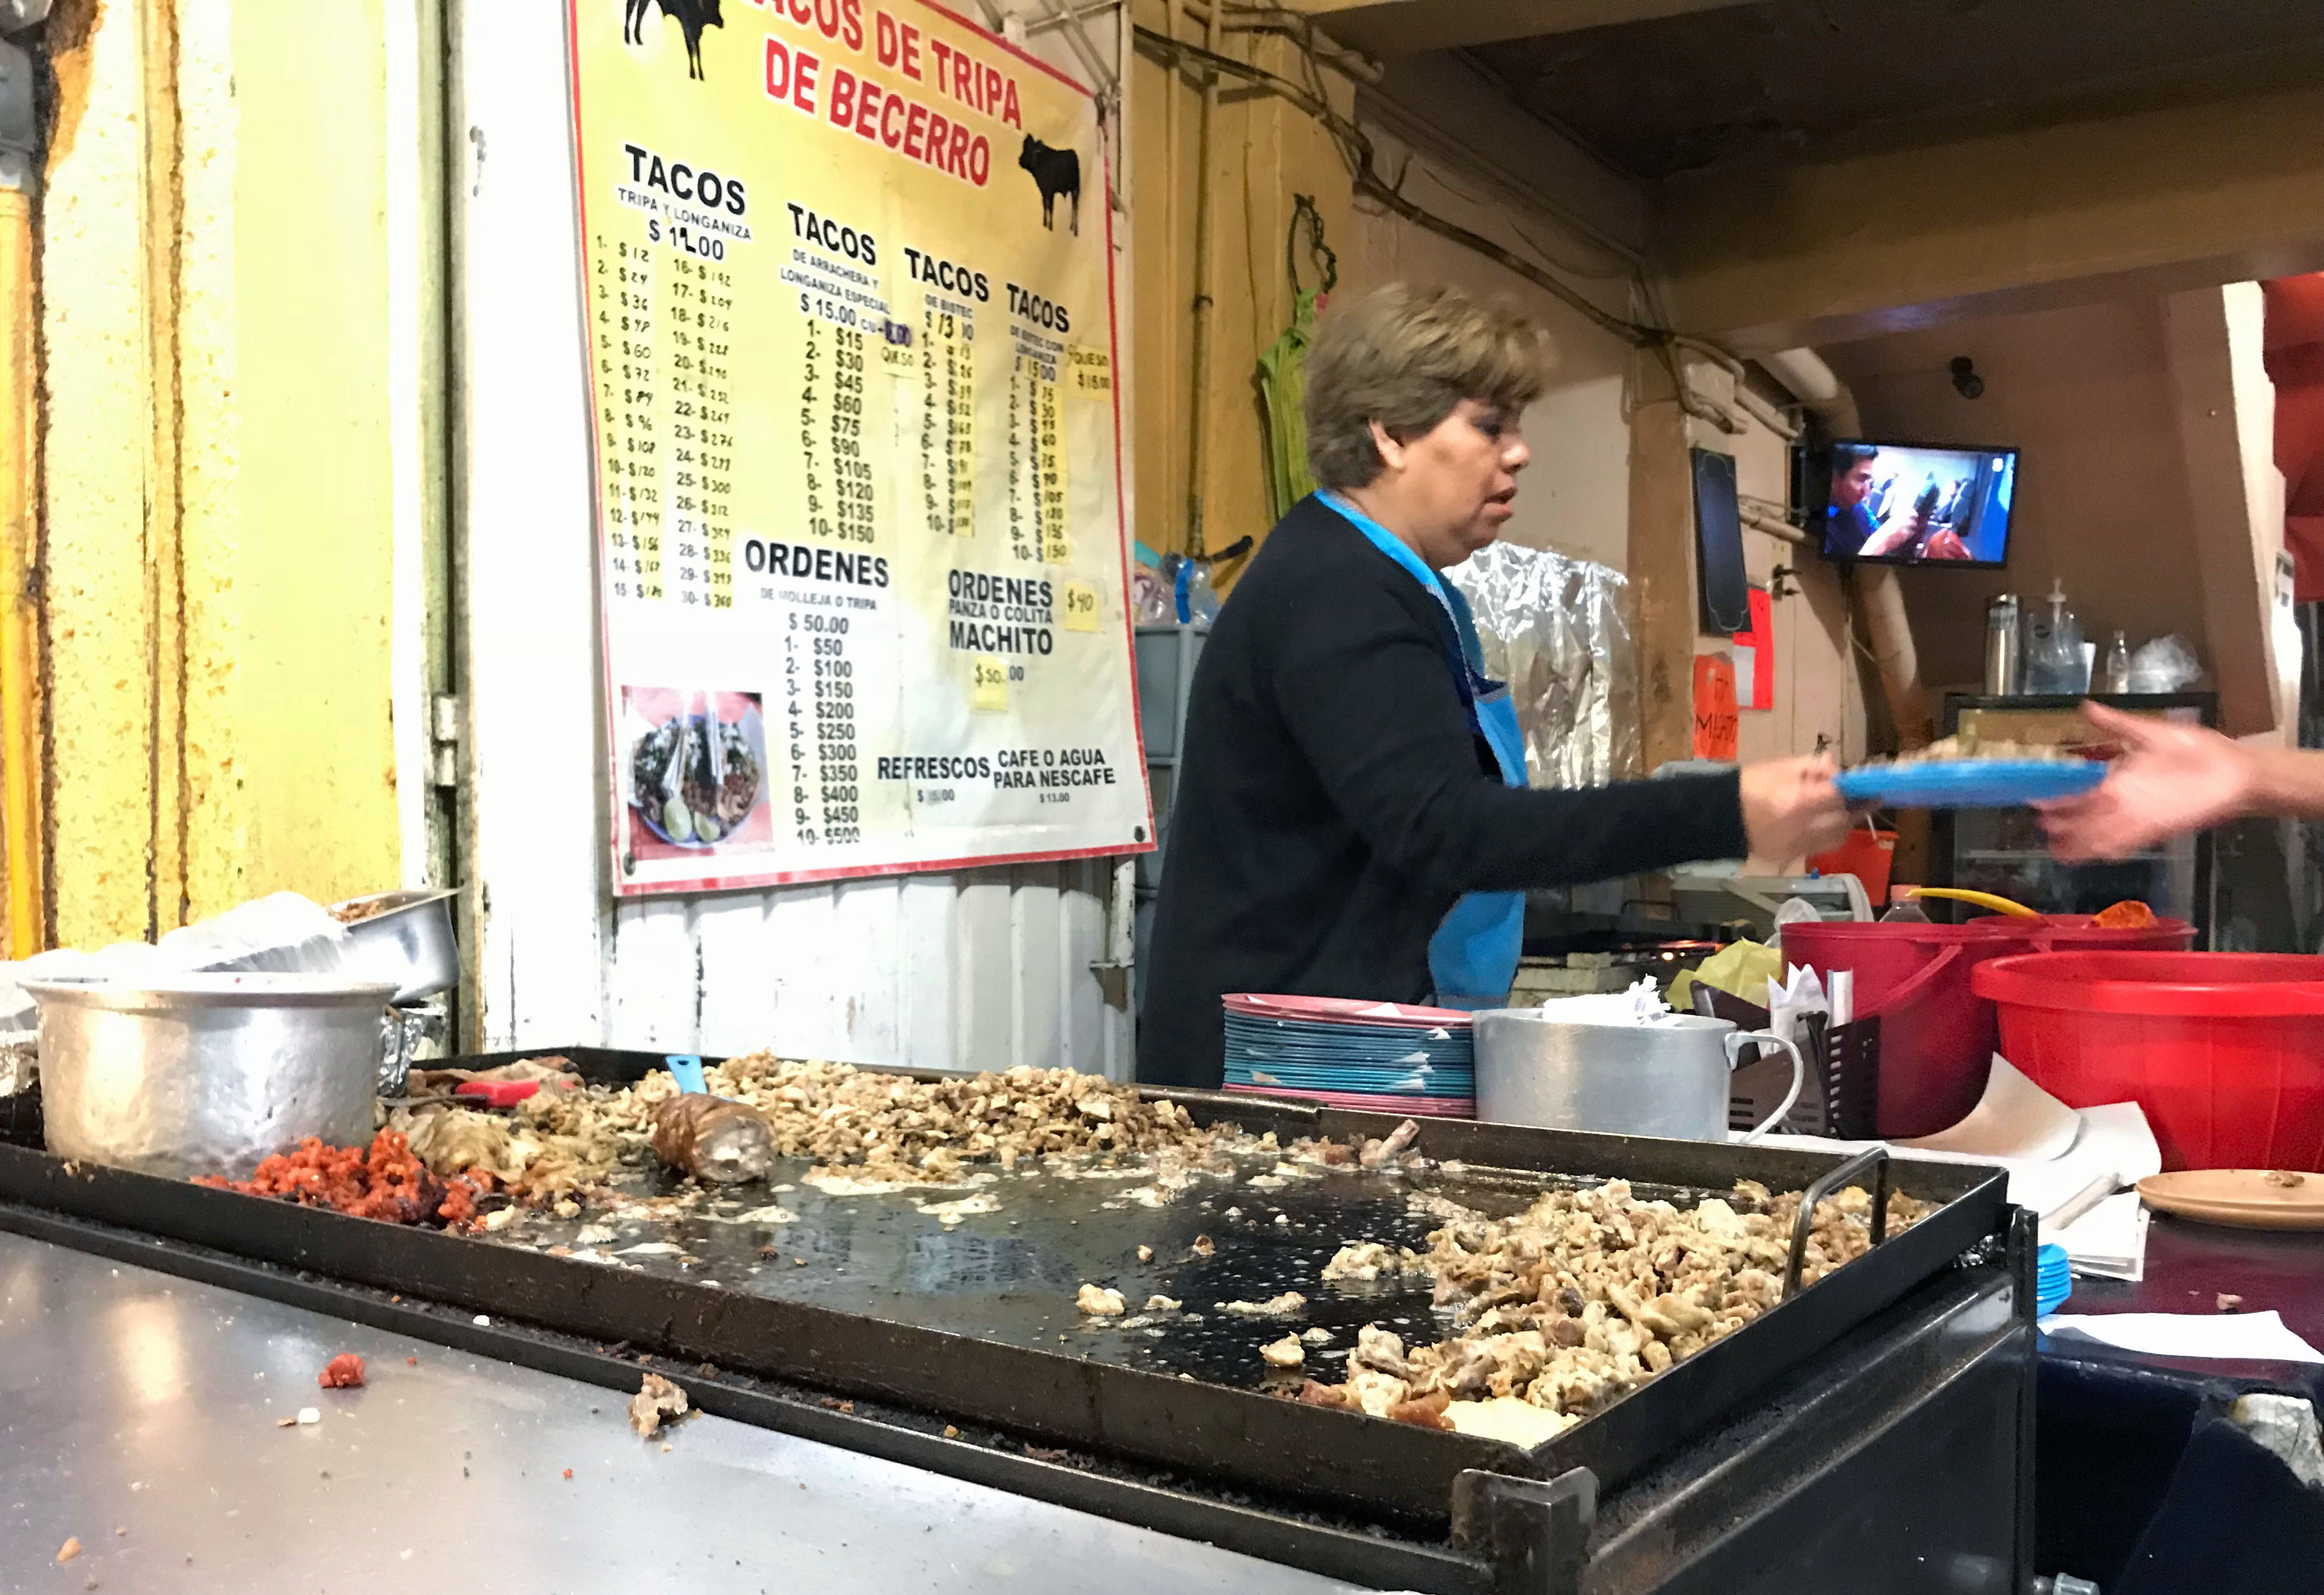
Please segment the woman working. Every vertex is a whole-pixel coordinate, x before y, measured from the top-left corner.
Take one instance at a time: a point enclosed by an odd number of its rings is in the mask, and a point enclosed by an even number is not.
[[[1683,862],[1753,856],[1784,862],[1839,843],[1849,824],[1826,761],[1801,758],[1729,773],[1557,791],[1526,787],[1521,740],[1505,687],[1486,678],[1466,604],[1440,574],[1492,542],[1508,519],[1526,451],[1517,417],[1544,387],[1545,339],[1524,320],[1447,290],[1393,287],[1326,317],[1306,364],[1310,461],[1323,490],[1296,505],[1276,528],[1222,610],[1195,674],[1157,916],[1139,1051],[1141,1081],[1215,1088],[1222,1079],[1222,994],[1248,991],[1478,1005],[1505,999],[1519,958],[1524,890],[1628,875]]]

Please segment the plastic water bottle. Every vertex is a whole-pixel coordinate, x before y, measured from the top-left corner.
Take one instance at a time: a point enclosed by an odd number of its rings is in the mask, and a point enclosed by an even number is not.
[[[2032,618],[2030,643],[2025,651],[2024,673],[2026,689],[2033,694],[2071,695],[2087,691],[2089,678],[2079,622],[2070,607],[2061,582],[2054,582],[2045,611]]]
[[[2114,633],[2105,657],[2100,690],[2107,695],[2120,695],[2129,693],[2130,661],[2125,632],[2117,630]]]

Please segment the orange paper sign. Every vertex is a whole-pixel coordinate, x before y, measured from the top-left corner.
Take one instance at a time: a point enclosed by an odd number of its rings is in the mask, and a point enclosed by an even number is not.
[[[1735,674],[1731,661],[1724,655],[1702,655],[1695,658],[1693,687],[1693,751],[1696,759],[1732,761],[1738,757],[1738,711]]]

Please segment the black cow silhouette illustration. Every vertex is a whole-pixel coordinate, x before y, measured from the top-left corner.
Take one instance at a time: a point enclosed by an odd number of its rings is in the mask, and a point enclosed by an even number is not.
[[[678,21],[684,36],[687,53],[689,78],[704,78],[700,55],[701,34],[706,26],[723,27],[720,0],[624,0],[624,43],[643,43],[643,32],[650,5],[658,3],[665,17]]]
[[[1044,228],[1054,229],[1054,203],[1060,194],[1071,198],[1070,228],[1074,235],[1078,235],[1078,206],[1081,180],[1079,158],[1074,150],[1052,148],[1029,134],[1026,136],[1019,164],[1033,177],[1041,195]]]

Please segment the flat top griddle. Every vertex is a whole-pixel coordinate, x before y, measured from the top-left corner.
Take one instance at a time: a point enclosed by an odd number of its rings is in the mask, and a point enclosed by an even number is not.
[[[1429,1279],[1325,1282],[1321,1271],[1342,1244],[1361,1240],[1425,1249],[1427,1233],[1445,1221],[1416,1209],[1412,1197],[1423,1192],[1497,1215],[1519,1211],[1545,1189],[1589,1183],[1485,1170],[1326,1173],[1266,1186],[1279,1158],[1268,1153],[1236,1156],[1231,1176],[1203,1175],[1193,1186],[1151,1207],[1128,1194],[1152,1186],[1152,1172],[1138,1160],[1117,1171],[1064,1163],[1031,1164],[965,1185],[836,1196],[801,1183],[808,1160],[780,1160],[768,1185],[747,1184],[698,1203],[694,1216],[661,1219],[642,1212],[644,1200],[688,1192],[692,1183],[667,1174],[625,1176],[617,1185],[635,1203],[569,1220],[534,1215],[482,1240],[527,1251],[576,1246],[584,1231],[614,1230],[615,1239],[585,1249],[648,1275],[1036,1350],[1249,1389],[1296,1388],[1303,1373],[1272,1373],[1258,1354],[1261,1344],[1318,1326],[1332,1332],[1328,1344],[1308,1346],[1307,1375],[1335,1383],[1360,1327],[1376,1323],[1419,1345],[1452,1332],[1451,1311],[1432,1307]],[[1263,1302],[1287,1290],[1304,1294],[1308,1306],[1293,1317],[1248,1317],[1220,1312],[1219,1304]],[[1074,1303],[1084,1282],[1120,1290],[1128,1307],[1121,1318],[1084,1316]],[[998,1207],[949,1225],[919,1208],[967,1197],[991,1199]],[[1639,1196],[1692,1202],[1712,1193],[1640,1186]],[[1142,1305],[1157,1293],[1182,1302],[1184,1312],[1145,1314]],[[773,1204],[797,1217],[787,1223],[743,1219]],[[1208,1258],[1191,1250],[1202,1235],[1216,1249]]]
[[[571,1334],[921,1411],[1379,1521],[1439,1526],[1452,1515],[1454,1481],[1471,1469],[1545,1479],[1583,1466],[1611,1489],[1658,1455],[1738,1415],[1772,1385],[2006,1229],[2000,1173],[1950,1165],[1894,1165],[1895,1187],[1941,1205],[1919,1223],[1545,1444],[1525,1451],[1495,1442],[1305,1406],[1283,1397],[1256,1353],[1259,1344],[1320,1323],[1333,1338],[1308,1353],[1315,1377],[1336,1380],[1357,1328],[1372,1322],[1423,1344],[1446,1329],[1418,1282],[1357,1289],[1323,1283],[1321,1267],[1345,1240],[1416,1245],[1439,1221],[1408,1205],[1415,1187],[1489,1212],[1515,1212],[1547,1187],[1626,1177],[1642,1198],[1722,1194],[1748,1176],[1776,1191],[1802,1189],[1841,1163],[1829,1155],[1425,1120],[1416,1146],[1438,1166],[1419,1176],[1338,1173],[1254,1190],[1274,1157],[1240,1159],[1234,1184],[1205,1179],[1158,1208],[1129,1203],[1122,1194],[1146,1182],[1017,1173],[968,1188],[838,1197],[802,1185],[794,1163],[773,1184],[724,1192],[665,1223],[615,1218],[610,1250],[624,1267],[551,1255],[604,1212],[473,1238],[416,1231],[0,1148],[0,1197]],[[1196,1093],[1164,1093],[1204,1119],[1344,1141],[1388,1134],[1397,1119]],[[1163,1316],[1142,1327],[1084,1322],[1072,1300],[1083,1282],[1121,1289],[1133,1318],[1149,1293],[1177,1296],[1201,1321]],[[662,1061],[656,1055],[566,1049],[590,1079],[634,1080]],[[1308,1296],[1306,1314],[1290,1321],[1224,1316],[1215,1303],[1264,1299],[1289,1288]],[[1000,1203],[950,1230],[914,1203],[974,1194]],[[719,1221],[777,1202],[798,1217],[783,1225]],[[667,1176],[637,1176],[639,1198],[671,1189]],[[1218,1250],[1203,1260],[1187,1249],[1206,1232]],[[637,1244],[682,1247],[626,1255]]]

